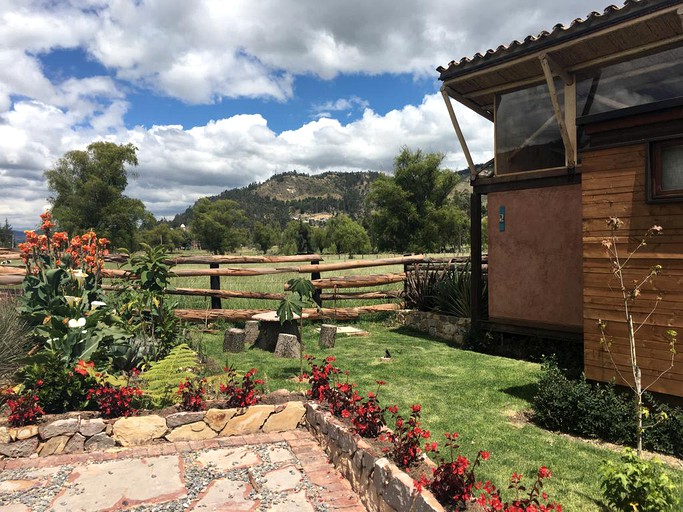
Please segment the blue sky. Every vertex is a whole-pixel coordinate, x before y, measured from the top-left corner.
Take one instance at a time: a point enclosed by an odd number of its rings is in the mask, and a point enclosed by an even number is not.
[[[462,169],[465,164],[439,93],[437,66],[536,33],[606,7],[593,1],[514,0],[430,0],[326,0],[195,0],[42,0],[0,0],[0,222],[6,218],[16,228],[32,228],[49,201],[43,174],[68,150],[83,149],[92,141],[133,142],[139,149],[138,179],[132,180],[125,194],[141,199],[157,217],[172,217],[203,196],[268,178],[274,173],[295,169],[306,172],[370,170],[390,171],[393,158],[402,146],[446,153],[445,166]],[[463,108],[456,109],[475,159],[482,162],[492,156],[491,124]]]

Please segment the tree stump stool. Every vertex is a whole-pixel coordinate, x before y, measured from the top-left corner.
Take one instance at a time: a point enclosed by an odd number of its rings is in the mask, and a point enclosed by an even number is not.
[[[223,346],[223,352],[227,352],[236,353],[243,352],[245,347],[245,333],[243,329],[232,328],[225,332]]]
[[[334,348],[335,344],[337,329],[337,325],[326,324],[322,324],[320,329],[319,340],[319,348]]]
[[[258,337],[259,333],[259,325],[258,321],[251,320],[245,322],[245,326],[244,330],[245,334],[245,346],[252,346],[256,341]]]
[[[301,346],[298,337],[292,334],[279,334],[274,353],[275,357],[288,358],[300,358],[301,354]]]

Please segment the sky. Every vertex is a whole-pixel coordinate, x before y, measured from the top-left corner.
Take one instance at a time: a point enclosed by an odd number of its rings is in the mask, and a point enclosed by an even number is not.
[[[67,151],[85,149],[92,141],[132,142],[138,149],[139,164],[124,194],[141,200],[157,218],[172,218],[200,198],[265,180],[276,173],[293,170],[315,174],[327,171],[391,171],[393,159],[403,147],[445,153],[445,166],[457,170],[467,167],[440,94],[437,67],[506,44],[605,8],[597,0],[289,0],[0,0],[0,224],[6,219],[16,229],[34,228],[39,214],[51,205],[44,175]],[[476,163],[492,157],[493,132],[491,123],[457,104],[455,109]]]

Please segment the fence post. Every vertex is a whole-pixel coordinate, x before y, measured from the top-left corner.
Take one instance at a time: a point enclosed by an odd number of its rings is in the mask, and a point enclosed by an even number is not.
[[[220,290],[220,276],[210,275],[210,290]],[[212,296],[211,299],[211,309],[222,309],[221,301],[220,297],[216,297]],[[210,269],[219,269],[219,264],[217,263],[210,263]]]
[[[322,292],[320,288],[316,288],[313,295],[313,300],[317,305],[318,307],[322,308],[322,297],[321,299]],[[321,278],[320,272],[311,272],[311,280],[317,280]],[[311,263],[313,265],[317,265],[321,262],[318,260],[312,260]]]

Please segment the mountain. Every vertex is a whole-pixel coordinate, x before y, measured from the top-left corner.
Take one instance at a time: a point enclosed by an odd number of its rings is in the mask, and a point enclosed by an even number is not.
[[[274,175],[263,183],[253,183],[245,187],[227,190],[216,196],[209,197],[210,200],[227,199],[236,201],[249,219],[250,224],[257,221],[264,223],[276,223],[283,227],[293,218],[302,218],[308,220],[321,220],[338,213],[344,213],[355,219],[360,219],[364,213],[365,201],[371,183],[383,173],[373,171],[361,172],[327,172],[315,175],[310,175],[294,171]],[[171,226],[189,225],[192,212],[192,206],[172,220]]]

